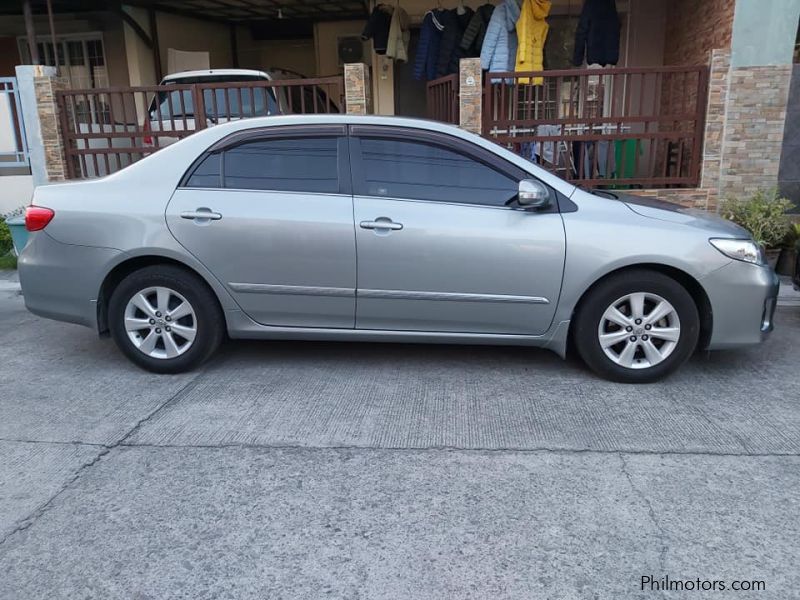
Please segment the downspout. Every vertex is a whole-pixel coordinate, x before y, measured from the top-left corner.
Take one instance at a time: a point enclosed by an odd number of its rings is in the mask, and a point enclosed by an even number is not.
[[[35,31],[31,7],[30,0],[23,0],[23,11],[27,40],[31,61],[32,64],[37,65],[41,64],[36,42]]]

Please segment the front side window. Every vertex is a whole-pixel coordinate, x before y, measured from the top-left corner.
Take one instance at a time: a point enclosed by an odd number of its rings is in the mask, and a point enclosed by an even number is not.
[[[321,193],[335,193],[339,192],[338,169],[338,139],[334,137],[301,137],[303,138],[264,139],[243,143],[224,152],[223,158],[224,188]]]
[[[365,137],[360,139],[363,178],[361,194],[372,196],[439,201],[494,206],[503,206],[518,194],[518,185],[516,180],[468,156],[441,146],[415,141],[404,141],[395,139]]]

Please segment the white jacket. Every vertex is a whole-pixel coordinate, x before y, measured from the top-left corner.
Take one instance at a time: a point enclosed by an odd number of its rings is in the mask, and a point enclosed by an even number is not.
[[[386,56],[395,60],[404,62],[408,62],[408,48],[410,39],[409,18],[405,10],[398,6],[394,8],[390,25]]]

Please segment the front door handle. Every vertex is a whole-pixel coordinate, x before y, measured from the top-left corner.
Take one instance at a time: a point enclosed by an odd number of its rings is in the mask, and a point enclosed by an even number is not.
[[[403,224],[391,221],[391,219],[384,217],[380,217],[373,221],[364,221],[360,222],[360,227],[364,229],[383,230],[403,230]]]
[[[222,215],[220,213],[214,212],[207,208],[199,208],[194,211],[185,211],[180,214],[180,218],[191,220],[218,220],[222,219]]]

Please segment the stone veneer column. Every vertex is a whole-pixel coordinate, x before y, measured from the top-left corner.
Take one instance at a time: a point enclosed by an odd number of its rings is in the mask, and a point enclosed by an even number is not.
[[[747,196],[760,189],[774,188],[778,185],[779,162],[785,125],[792,69],[792,58],[800,15],[800,3],[796,0],[772,0],[765,2],[754,0],[736,0],[732,34],[730,66],[728,75],[725,116],[723,127],[720,158],[719,193],[720,198]]]
[[[45,169],[48,181],[53,182],[67,179],[67,167],[64,143],[62,137],[59,116],[59,111],[56,100],[56,92],[67,88],[66,80],[47,73],[36,73],[33,79],[42,144],[44,149]]]
[[[346,110],[347,114],[360,115],[370,114],[371,110],[371,85],[368,65],[361,63],[344,64],[344,78]]]
[[[726,109],[720,160],[719,191],[720,198],[749,195],[760,189],[777,187],[779,168],[792,68],[792,64],[780,65],[733,67],[729,71]]]
[[[481,62],[479,58],[464,58],[459,61],[459,126],[466,130],[480,134],[482,130],[482,106],[483,94]]]

